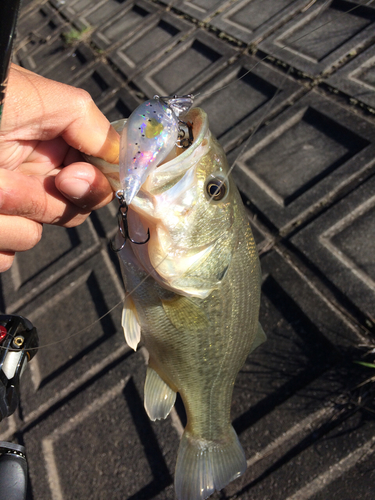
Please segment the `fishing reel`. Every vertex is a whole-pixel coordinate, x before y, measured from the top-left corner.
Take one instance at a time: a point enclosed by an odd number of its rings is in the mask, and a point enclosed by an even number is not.
[[[38,346],[38,337],[36,329],[29,320],[21,316],[11,315],[0,315],[0,421],[5,418],[13,414],[18,405],[19,399],[19,388],[20,378],[28,362],[35,356]]]
[[[37,331],[30,321],[23,317],[14,315],[0,315],[0,421],[13,414],[19,404],[19,388],[20,378],[28,362],[35,356],[38,346],[38,336]],[[27,464],[24,446],[8,442],[0,441],[0,500],[24,500],[26,496],[27,484]]]

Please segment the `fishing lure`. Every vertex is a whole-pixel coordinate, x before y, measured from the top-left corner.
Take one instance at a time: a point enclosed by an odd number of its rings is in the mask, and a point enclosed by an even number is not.
[[[121,133],[120,140],[119,175],[122,188],[115,193],[119,201],[118,224],[120,233],[124,241],[117,249],[112,243],[112,249],[117,252],[123,249],[127,240],[135,244],[144,244],[148,242],[150,237],[149,229],[145,241],[136,241],[130,237],[127,218],[128,207],[146,179],[155,168],[162,163],[174,147],[187,147],[193,143],[192,127],[180,119],[187,113],[192,106],[194,97],[193,95],[161,97],[155,95],[153,99],[144,102],[133,111]],[[185,140],[185,132],[181,126],[186,125],[189,131],[188,136]]]
[[[155,95],[153,99],[146,101],[136,108],[130,116],[120,136],[120,143],[119,172],[122,189],[117,195],[122,197],[127,206],[131,203],[143,183],[151,172],[166,158],[173,148],[177,144],[182,122],[181,119],[193,105],[194,95],[160,97]]]

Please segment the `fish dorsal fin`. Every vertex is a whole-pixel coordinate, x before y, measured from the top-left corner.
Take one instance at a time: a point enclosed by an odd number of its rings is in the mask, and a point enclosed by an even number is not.
[[[263,343],[267,340],[266,334],[265,334],[263,329],[259,322],[256,336],[250,352],[252,352]]]
[[[171,389],[161,378],[153,368],[149,367],[147,369],[144,391],[144,406],[149,418],[153,421],[166,418],[169,414],[175,403],[176,397],[176,392]]]
[[[177,330],[187,332],[194,334],[207,331],[210,326],[209,320],[203,309],[192,299],[184,296],[176,295],[174,298],[166,300],[161,300],[165,314]]]
[[[132,349],[136,350],[141,337],[141,328],[138,319],[136,308],[133,300],[131,296],[127,295],[124,300],[124,304],[121,323],[124,331],[125,338],[127,343]]]

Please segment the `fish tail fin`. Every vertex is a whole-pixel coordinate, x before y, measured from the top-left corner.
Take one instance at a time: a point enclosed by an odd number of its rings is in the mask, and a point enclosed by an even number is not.
[[[225,440],[217,441],[211,441],[195,438],[186,429],[182,437],[178,453],[175,475],[175,489],[178,500],[203,500],[210,496],[215,490],[219,491],[236,478],[242,475],[246,469],[246,460],[244,452],[239,442],[237,435],[232,426],[230,426],[230,431]]]

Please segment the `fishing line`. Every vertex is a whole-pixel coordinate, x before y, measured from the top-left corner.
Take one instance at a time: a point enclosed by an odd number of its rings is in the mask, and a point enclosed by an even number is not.
[[[229,168],[227,173],[224,177],[223,182],[227,181],[237,162],[249,145],[252,139],[263,123],[274,101],[281,91],[284,83],[293,67],[289,66],[281,83],[272,97],[264,108],[264,112],[250,135],[242,145],[237,157]],[[89,325],[75,332],[68,336],[46,344],[39,346],[39,348],[30,348],[29,351],[36,349],[41,349],[59,344],[83,333],[98,323],[122,304],[127,296],[131,296],[153,273],[149,273],[130,291],[125,293],[124,297],[104,314]],[[266,60],[269,57],[266,55],[240,77],[226,85],[220,88],[207,93],[199,93],[194,96],[207,97],[227,88],[241,80],[255,69],[258,65]],[[298,41],[325,26],[330,25],[333,21],[332,19],[303,35],[291,41],[290,43]],[[159,263],[154,266],[155,272],[161,264],[171,255],[167,252]],[[362,5],[356,5],[344,13],[346,14],[351,13]],[[314,4],[315,0],[304,8],[307,10]],[[319,10],[321,11],[329,2],[329,0],[326,1]],[[214,194],[208,201],[208,205],[214,200]],[[286,44],[280,48],[280,52],[286,49]],[[7,349],[7,348],[0,346],[0,349]],[[320,12],[315,16],[316,17],[320,16]],[[203,215],[209,209],[207,207]],[[192,211],[197,209],[196,205]]]

